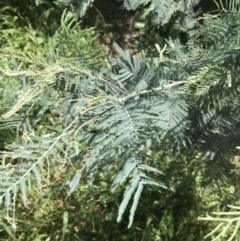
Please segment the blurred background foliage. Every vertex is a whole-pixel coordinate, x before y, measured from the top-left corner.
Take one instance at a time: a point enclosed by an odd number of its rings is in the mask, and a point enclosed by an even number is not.
[[[55,173],[55,182],[43,196],[39,190],[33,190],[29,193],[29,209],[18,203],[16,214],[18,227],[15,233],[12,229],[1,217],[0,222],[1,227],[0,236],[0,240],[77,240],[110,240],[114,241],[123,240],[132,240],[136,241],[143,240],[157,240],[161,241],[166,240],[172,241],[177,240],[184,240],[188,241],[197,240],[203,240],[203,238],[209,230],[214,227],[207,223],[197,220],[197,216],[204,216],[206,212],[219,211],[229,203],[240,205],[236,195],[240,190],[237,186],[238,180],[232,177],[214,184],[204,186],[204,182],[203,178],[204,174],[204,164],[198,152],[193,159],[189,158],[189,153],[176,157],[170,155],[166,152],[155,151],[148,157],[152,165],[161,165],[164,169],[166,174],[163,181],[168,182],[171,186],[175,188],[176,193],[164,192],[160,193],[156,190],[144,190],[135,218],[134,224],[131,229],[127,229],[128,219],[126,214],[122,223],[116,223],[117,210],[121,200],[123,192],[120,189],[117,195],[110,195],[111,172],[114,168],[114,165],[110,170],[110,174],[108,178],[104,178],[103,174],[99,174],[93,191],[89,191],[87,186],[83,184],[68,198],[66,190],[59,190],[58,184],[66,173],[72,170],[60,170]],[[169,177],[174,177],[169,181]]]
[[[153,166],[160,166],[166,174],[162,181],[167,182],[175,189],[175,193],[144,190],[135,219],[134,225],[131,229],[127,230],[128,216],[119,225],[116,221],[117,211],[124,191],[119,190],[118,195],[110,195],[111,171],[108,178],[103,177],[103,174],[99,174],[94,190],[90,192],[83,183],[75,193],[68,197],[66,190],[59,190],[58,186],[66,172],[70,172],[72,170],[60,170],[55,172],[55,182],[44,195],[37,188],[29,193],[29,208],[21,206],[18,202],[16,214],[18,226],[15,232],[4,219],[4,212],[0,210],[0,240],[41,241],[59,240],[76,241],[100,240],[113,241],[123,240],[144,241],[200,241],[214,225],[196,220],[198,216],[204,216],[206,212],[222,210],[227,204],[240,205],[238,198],[240,191],[239,184],[240,168],[238,162],[239,156],[234,157],[229,166],[216,175],[217,179],[212,182],[207,180],[209,169],[205,169],[206,163],[201,153],[191,150],[179,156],[170,155],[168,150],[162,152],[157,149],[149,153],[149,163]],[[112,48],[112,43],[117,42],[122,48],[130,49],[132,53],[137,53],[143,50],[149,55],[157,56],[158,54],[155,44],[163,46],[166,38],[171,37],[178,39],[184,44],[193,30],[185,32],[174,29],[174,19],[164,26],[157,26],[149,13],[149,5],[143,6],[135,11],[129,11],[121,9],[122,3],[114,0],[95,0],[92,6],[83,17],[79,26],[73,30],[72,36],[78,38],[80,31],[85,42],[92,42],[94,47],[99,49],[99,62],[104,66],[103,55],[116,54]],[[39,0],[1,0],[0,5],[0,48],[1,55],[0,64],[1,68],[11,68],[12,63],[15,59],[4,58],[4,53],[22,53],[23,59],[19,59],[18,65],[34,70],[41,67],[33,63],[26,63],[23,56],[44,56],[51,61],[52,51],[57,49],[59,39],[61,35],[61,18],[65,8],[70,12],[74,13],[74,6],[63,1]],[[212,1],[202,1],[196,7],[201,7],[204,13],[217,10],[217,5]],[[4,150],[4,145],[12,140],[12,133],[1,130],[0,139],[0,150]],[[5,91],[14,91],[18,89],[17,83],[12,83],[13,88]],[[63,51],[67,53],[75,50],[69,48]],[[6,102],[1,101],[1,105],[6,107]],[[214,164],[210,171],[216,171]],[[236,175],[227,175],[233,171]],[[8,100],[6,96],[0,99]],[[223,237],[220,241],[225,241]]]

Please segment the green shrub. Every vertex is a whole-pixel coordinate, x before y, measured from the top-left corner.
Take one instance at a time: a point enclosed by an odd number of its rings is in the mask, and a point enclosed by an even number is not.
[[[112,222],[112,216],[116,214],[118,223],[123,220],[125,225],[125,213],[129,212],[128,227],[132,227],[134,216],[136,233],[123,231],[122,239],[142,239],[146,236],[153,240],[201,240],[207,224],[197,224],[195,211],[220,211],[228,202],[238,205],[238,189],[236,183],[239,174],[237,165],[229,161],[238,154],[239,130],[239,90],[238,86],[239,64],[239,14],[235,11],[238,5],[232,0],[228,7],[235,12],[227,11],[218,15],[203,15],[198,31],[191,32],[186,45],[182,45],[178,39],[169,38],[163,48],[156,44],[159,55],[154,58],[147,58],[144,54],[131,56],[129,51],[125,51],[116,44],[114,45],[119,54],[118,58],[108,57],[106,66],[99,48],[95,43],[94,30],[90,28],[83,30],[76,24],[75,16],[70,12],[64,11],[59,28],[51,35],[46,44],[43,35],[29,25],[31,34],[22,37],[24,28],[14,31],[19,26],[12,15],[2,22],[3,40],[0,68],[1,74],[0,129],[4,130],[1,134],[1,181],[0,200],[5,206],[5,218],[15,229],[18,220],[33,220],[32,233],[24,233],[27,222],[21,223],[22,230],[16,235],[16,239],[36,239],[47,238],[60,240],[76,238],[85,232],[88,238],[93,231],[94,239],[100,239],[103,232],[107,241],[116,237],[103,231],[105,227],[117,227],[116,232],[123,227]],[[210,235],[214,234],[216,238],[232,240],[236,235],[239,223],[238,212],[218,212],[217,215],[227,215],[227,218],[213,218],[208,216],[204,219],[221,223]],[[75,224],[76,221],[70,210],[80,197],[88,202],[88,198],[98,200],[89,208],[90,213],[80,210],[78,214],[83,217],[81,229]],[[42,191],[48,193],[44,207],[41,211],[32,212],[32,216],[24,216],[24,210],[38,199]],[[105,196],[106,188],[96,193],[94,181],[108,187],[110,181],[112,192],[120,194],[124,188],[123,199],[109,199]],[[81,179],[85,179],[92,194],[88,194],[84,186],[84,194],[78,192],[72,193],[77,190]],[[77,195],[68,202],[64,202],[62,198],[50,198],[56,189],[61,196]],[[43,223],[38,224],[34,221],[47,216],[50,220],[45,227]],[[141,195],[154,207],[149,212],[144,202],[139,200]],[[94,211],[102,213],[106,209],[110,210],[109,215],[101,216],[96,214],[88,218]],[[2,222],[5,232],[14,239],[11,230]],[[61,199],[60,212],[55,213],[54,208]],[[160,199],[156,193],[150,194],[149,189],[162,192]],[[7,46],[7,36],[15,40]],[[196,1],[192,1],[188,3],[192,10]],[[119,205],[118,214],[111,210]],[[164,20],[168,22],[172,14],[168,14]],[[57,170],[63,170],[58,180]],[[31,38],[30,45],[23,44]],[[103,182],[103,175],[110,178]],[[218,235],[218,229],[222,227],[223,231]],[[158,199],[152,202],[151,195]],[[19,209],[23,216],[18,216]],[[147,223],[147,230],[142,227]],[[159,223],[151,223],[153,219]],[[235,219],[229,217],[237,215]],[[236,227],[232,226],[236,220]],[[158,212],[154,209],[156,204]],[[68,229],[73,231],[69,234]]]

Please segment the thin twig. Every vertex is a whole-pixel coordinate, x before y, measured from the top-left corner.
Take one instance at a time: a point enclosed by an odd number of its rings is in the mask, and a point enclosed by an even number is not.
[[[173,87],[179,85],[184,84],[188,81],[179,81],[177,82],[176,82],[169,84],[166,85],[161,87],[150,89],[152,90],[145,90],[138,93],[139,92],[134,92],[127,96],[120,99],[119,100],[120,102],[124,102],[130,98],[134,97],[138,95],[150,93],[158,91],[165,89],[169,89]]]

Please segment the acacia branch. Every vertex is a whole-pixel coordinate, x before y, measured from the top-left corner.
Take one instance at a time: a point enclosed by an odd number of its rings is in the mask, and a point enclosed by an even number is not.
[[[127,96],[120,99],[119,100],[119,101],[124,102],[130,98],[134,97],[138,95],[150,93],[156,92],[164,89],[170,89],[175,86],[183,84],[184,84],[188,81],[176,81],[178,82],[174,82],[170,84],[165,85],[160,87],[154,88],[150,90],[146,90],[139,92],[134,92]]]

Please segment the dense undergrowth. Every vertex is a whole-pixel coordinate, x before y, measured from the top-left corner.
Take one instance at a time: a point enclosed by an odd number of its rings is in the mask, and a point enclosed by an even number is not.
[[[116,211],[121,201],[122,195],[122,191],[116,195],[109,195],[109,191],[111,180],[111,176],[105,180],[103,174],[99,174],[96,181],[97,185],[94,186],[94,191],[89,191],[87,186],[83,185],[67,199],[67,191],[60,191],[57,185],[61,181],[65,174],[65,170],[57,172],[55,177],[54,190],[51,189],[43,195],[37,190],[32,190],[29,194],[29,208],[27,209],[19,203],[17,206],[17,213],[16,215],[18,227],[15,233],[12,229],[4,220],[1,220],[2,231],[0,240],[89,240],[110,240],[114,241],[123,240],[185,240],[189,241],[194,240],[202,240],[208,230],[214,227],[204,222],[197,220],[198,215],[204,216],[205,212],[220,211],[226,204],[231,203],[239,206],[239,202],[236,196],[239,191],[234,188],[238,180],[228,180],[226,184],[221,183],[209,185],[205,188],[202,187],[201,162],[200,157],[190,160],[184,156],[176,158],[166,153],[156,151],[151,157],[151,164],[158,163],[160,159],[166,167],[166,180],[174,176],[174,178],[170,183],[175,187],[176,193],[164,193],[164,199],[162,194],[157,191],[145,190],[141,198],[139,205],[139,210],[136,215],[134,225],[131,229],[127,229],[128,217],[126,216],[120,224],[116,222]],[[172,165],[177,165],[178,169],[173,172]]]

